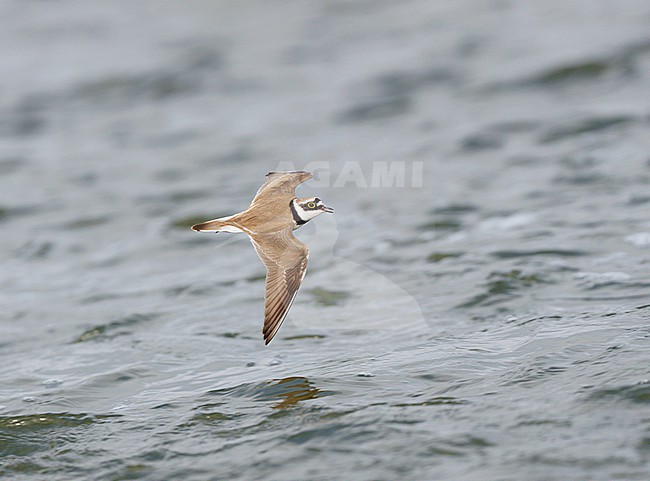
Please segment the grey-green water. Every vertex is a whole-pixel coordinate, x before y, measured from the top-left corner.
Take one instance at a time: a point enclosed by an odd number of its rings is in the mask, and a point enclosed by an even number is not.
[[[650,5],[645,1],[606,2],[342,1],[36,2],[0,1],[0,332],[0,478],[10,480],[424,479],[467,480],[646,480],[650,471],[650,215]],[[308,274],[287,322],[267,348],[261,338],[263,267],[245,238],[193,234],[188,225],[245,208],[268,171],[285,165],[320,169],[320,180],[301,186],[301,194],[318,196],[337,210],[296,232],[312,249]],[[404,161],[406,185],[373,187],[373,169]],[[345,171],[360,168],[345,183]]]

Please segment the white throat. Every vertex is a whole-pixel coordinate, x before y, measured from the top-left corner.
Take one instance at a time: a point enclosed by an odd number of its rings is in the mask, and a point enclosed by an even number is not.
[[[318,209],[314,210],[306,210],[294,199],[292,202],[292,212],[294,219],[295,229],[300,227],[310,220],[323,213],[323,211]]]

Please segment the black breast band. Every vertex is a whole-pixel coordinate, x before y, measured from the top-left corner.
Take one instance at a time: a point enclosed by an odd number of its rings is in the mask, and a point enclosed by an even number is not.
[[[295,198],[294,200],[290,201],[290,207],[292,214],[293,218],[297,225],[302,225],[306,223],[308,221],[303,220],[299,215],[295,208],[294,203]]]

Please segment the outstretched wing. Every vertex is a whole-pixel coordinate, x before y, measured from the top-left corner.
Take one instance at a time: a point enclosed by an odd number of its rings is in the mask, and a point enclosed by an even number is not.
[[[291,227],[282,231],[270,234],[264,234],[251,236],[251,240],[258,255],[265,265],[267,269],[265,293],[265,314],[263,332],[265,343],[268,344],[274,337],[288,313],[306,272],[309,250],[307,246],[293,236]]]
[[[253,200],[251,206],[257,203],[264,203],[269,199],[286,201],[287,203],[295,197],[295,188],[300,184],[313,177],[312,173],[304,171],[288,171],[286,172],[269,172],[266,176],[268,179],[266,183],[261,186]]]

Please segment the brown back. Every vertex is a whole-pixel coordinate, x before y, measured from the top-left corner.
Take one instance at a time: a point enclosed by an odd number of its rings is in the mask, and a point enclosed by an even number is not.
[[[261,186],[247,210],[234,216],[231,220],[257,233],[267,233],[285,229],[293,220],[290,208],[290,202],[296,197],[295,190],[299,184],[313,177],[311,173],[303,171],[292,171],[290,172],[269,172],[267,182]]]

